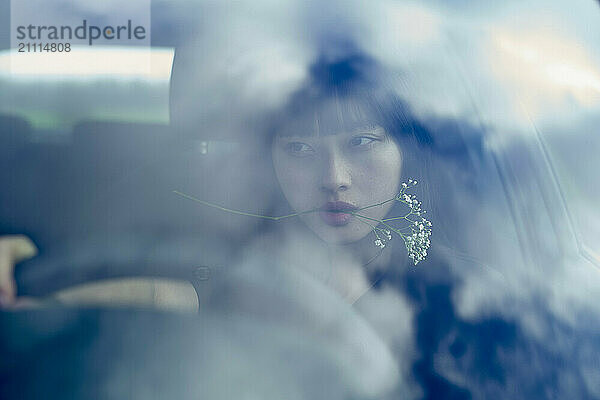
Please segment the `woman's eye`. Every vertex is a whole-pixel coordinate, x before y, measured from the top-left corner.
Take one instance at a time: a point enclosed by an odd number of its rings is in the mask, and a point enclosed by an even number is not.
[[[299,142],[289,142],[285,147],[286,151],[292,155],[299,156],[304,156],[312,154],[314,150],[311,146],[305,143]]]
[[[368,145],[374,142],[375,140],[374,138],[363,136],[359,136],[361,137],[355,137],[350,140],[350,145],[354,147],[359,147]]]

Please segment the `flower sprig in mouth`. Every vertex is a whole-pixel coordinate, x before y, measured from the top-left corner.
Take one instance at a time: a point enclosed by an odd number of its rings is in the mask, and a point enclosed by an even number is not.
[[[421,208],[422,204],[414,195],[406,192],[417,185],[417,180],[410,179],[402,184],[400,192],[394,197],[378,203],[358,208],[340,205],[332,205],[328,211],[334,213],[351,215],[357,218],[362,222],[370,226],[375,237],[374,244],[382,250],[386,247],[386,243],[392,239],[394,234],[398,235],[404,242],[409,257],[416,265],[427,257],[427,252],[431,244],[430,239],[432,232],[432,223],[423,216],[427,212]],[[204,205],[234,214],[277,221],[310,213],[323,212],[323,206],[313,209],[280,216],[268,216],[231,209],[195,198],[179,191],[172,191],[176,194]],[[362,210],[381,206],[391,202],[403,203],[408,207],[408,211],[405,215],[381,219],[372,218],[362,214]],[[401,222],[404,226],[396,227]]]

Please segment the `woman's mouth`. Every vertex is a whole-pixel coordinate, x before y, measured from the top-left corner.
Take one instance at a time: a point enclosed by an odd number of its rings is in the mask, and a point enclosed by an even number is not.
[[[321,209],[319,214],[324,222],[331,226],[342,226],[348,224],[353,215],[351,213],[359,208],[352,204],[341,201],[337,201],[335,202],[327,202]]]

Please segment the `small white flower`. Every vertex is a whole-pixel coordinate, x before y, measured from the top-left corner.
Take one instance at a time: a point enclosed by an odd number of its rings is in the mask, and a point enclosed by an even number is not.
[[[427,256],[427,251],[431,244],[430,240],[432,223],[422,216],[427,211],[422,209],[422,203],[417,198],[415,194],[411,194],[405,193],[405,189],[413,187],[418,184],[418,180],[408,179],[408,184],[402,182],[402,189],[395,199],[402,202],[407,205],[410,211],[405,218],[411,215],[415,215],[419,218],[415,221],[409,220],[411,234],[400,234],[406,246],[409,258],[413,261],[415,265],[424,260]],[[391,240],[391,233],[389,230],[379,229],[385,235],[380,238],[376,231],[377,239],[374,244],[382,249],[385,245],[385,240]],[[399,220],[403,218],[396,218]]]

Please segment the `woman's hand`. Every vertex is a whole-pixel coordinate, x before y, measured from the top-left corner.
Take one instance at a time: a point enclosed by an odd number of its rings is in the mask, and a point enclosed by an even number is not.
[[[14,268],[16,263],[32,257],[37,254],[37,248],[28,237],[21,235],[16,235],[12,236],[4,236],[0,237],[0,308],[9,308],[18,304],[16,295],[17,291],[16,284],[14,277]]]
[[[114,307],[125,306],[151,307],[164,310],[190,312],[198,312],[198,301],[196,293],[192,285],[188,282],[182,282],[175,280],[143,278],[131,278],[129,279],[116,279],[82,284],[55,292],[47,299],[60,302],[62,304],[79,306],[84,305],[90,305]],[[0,236],[0,309],[19,309],[44,305],[44,299],[25,297],[17,297],[17,289],[14,274],[15,263],[31,258],[37,254],[37,248],[30,239],[22,235],[15,236]]]

